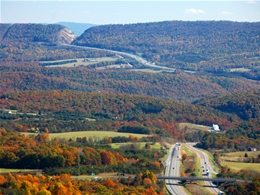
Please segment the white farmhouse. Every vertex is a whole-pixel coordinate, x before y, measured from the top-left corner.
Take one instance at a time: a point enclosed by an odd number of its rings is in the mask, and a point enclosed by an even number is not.
[[[211,130],[219,131],[220,130],[218,125],[214,124],[213,123]]]

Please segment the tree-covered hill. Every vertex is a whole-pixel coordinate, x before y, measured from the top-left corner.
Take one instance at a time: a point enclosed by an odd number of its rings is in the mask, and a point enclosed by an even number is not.
[[[238,115],[241,119],[248,120],[252,118],[259,118],[260,116],[260,90],[253,90],[255,91],[241,92],[234,93],[230,95],[220,96],[222,97],[209,98],[202,100],[197,101],[195,104],[212,108],[217,109],[223,112],[232,113]]]
[[[224,128],[228,129],[238,124],[239,120],[235,115],[227,114],[203,107],[190,104],[182,103],[170,100],[164,100],[150,97],[135,95],[125,95],[121,94],[117,95],[95,92],[87,93],[71,91],[61,91],[57,90],[51,91],[30,91],[7,93],[2,93],[0,97],[0,103],[3,109],[15,109],[19,113],[39,113],[49,114],[53,113],[65,115],[61,118],[73,119],[74,131],[77,123],[82,123],[83,117],[105,118],[109,120],[103,125],[101,121],[95,124],[91,123],[98,130],[106,129],[107,130],[118,130],[122,125],[117,120],[113,120],[114,117],[123,122],[128,126],[141,126],[153,131],[157,131],[164,134],[167,132],[173,135],[177,133],[177,122],[187,122],[210,125],[217,122],[219,124]],[[33,124],[47,123],[50,131],[53,131],[53,125],[58,126],[60,117],[57,117],[55,114],[48,117],[55,118],[59,121],[46,121],[45,120],[32,123],[28,123],[29,126]],[[87,128],[89,124],[85,121],[83,126],[78,125],[82,128],[76,130],[96,130]],[[67,131],[65,126],[63,131]],[[24,126],[27,123],[25,119]],[[67,113],[68,117],[64,117]],[[16,122],[20,123],[23,121],[18,121]],[[74,118],[70,115],[73,114]],[[67,122],[70,120],[64,120]]]
[[[101,91],[116,94],[136,94],[149,96],[166,99],[171,99],[186,102],[191,102],[203,98],[218,96],[240,91],[245,91],[259,89],[259,83],[257,82],[244,79],[210,76],[203,76],[199,77],[191,74],[180,73],[176,74],[149,73],[126,71],[108,71],[90,70],[83,67],[67,68],[53,68],[41,67],[18,63],[6,63],[2,62],[2,66],[0,66],[0,77],[1,91],[26,90],[51,90],[55,89],[60,90],[95,91]]]
[[[157,64],[177,68],[195,70],[203,70],[209,72],[224,72],[234,67],[244,67],[253,68],[257,65],[259,68],[259,59],[252,59],[253,56],[259,56],[260,46],[259,42],[260,22],[254,23],[223,21],[165,21],[163,22],[143,23],[119,25],[106,25],[96,26],[86,30],[82,35],[75,40],[72,44],[86,46],[110,49],[129,52],[137,54]]]
[[[7,30],[11,25],[11,24],[4,23],[0,23],[0,41],[1,41]]]
[[[58,44],[56,43],[63,44],[61,43],[69,44],[77,37],[71,30],[61,25],[55,24],[47,24],[49,25],[41,24],[17,24],[19,23],[11,25],[5,24],[1,24],[0,29],[1,35],[4,34],[1,37],[1,47],[6,47],[10,45],[18,45],[25,46],[29,44],[35,43],[39,43]]]

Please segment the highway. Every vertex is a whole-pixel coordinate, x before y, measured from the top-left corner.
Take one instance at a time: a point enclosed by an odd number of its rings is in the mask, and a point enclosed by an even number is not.
[[[176,144],[171,147],[169,155],[165,163],[166,168],[165,171],[165,176],[180,176],[180,162],[181,164],[180,157],[180,147]],[[185,195],[187,194],[182,186],[178,184],[180,182],[177,180],[165,180],[167,189],[172,195]]]
[[[217,174],[217,172],[215,172],[209,160],[207,155],[203,152],[202,151],[197,149],[193,147],[193,144],[191,144],[187,143],[188,148],[194,152],[199,156],[200,161],[200,165],[202,173],[202,176],[208,178],[212,178],[212,173]],[[205,181],[205,185],[212,194],[217,194],[221,191],[217,188],[217,186],[212,183],[212,181]],[[207,171],[208,169],[208,173],[207,175]],[[203,171],[204,169],[204,173]]]
[[[181,161],[180,160],[181,156],[180,151],[181,145],[176,144],[171,147],[170,152],[167,159],[166,158],[165,164],[166,168],[165,169],[165,176],[168,177],[180,177],[180,165]],[[196,153],[198,156],[200,160],[200,165],[202,173],[204,178],[212,178],[212,173],[217,174],[214,170],[209,160],[207,155],[203,152],[193,147],[194,143],[186,143],[185,145],[192,151]],[[187,194],[182,186],[178,184],[180,180],[176,179],[165,179],[167,190],[173,195],[185,195]],[[205,185],[210,193],[213,194],[217,194],[221,191],[211,182],[213,181],[204,181]],[[208,174],[206,174],[206,173],[208,169]]]
[[[112,50],[106,49],[97,48],[84,46],[78,46],[74,45],[62,44],[62,45],[70,47],[75,47],[79,48],[88,49],[104,51],[110,52],[114,53],[118,55],[124,55],[134,59],[145,66],[152,68],[157,68],[167,70],[174,71],[177,69],[161,66],[156,65],[153,63],[149,62],[141,57],[137,55],[131,54],[124,52]],[[120,57],[124,58],[121,56],[120,56]]]

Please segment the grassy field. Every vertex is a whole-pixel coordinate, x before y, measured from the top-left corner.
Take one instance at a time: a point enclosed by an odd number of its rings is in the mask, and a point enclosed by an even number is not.
[[[232,152],[226,153],[222,153],[222,156],[225,156],[233,158],[234,157],[244,157],[245,153],[247,153],[249,157],[254,157],[256,158],[259,154],[260,156],[260,151],[256,151],[252,152],[248,151],[241,151],[237,152]]]
[[[259,154],[260,156],[260,151],[251,152],[249,151],[239,151],[241,152],[237,152],[223,153],[221,155],[221,160],[237,161],[240,162],[238,161],[242,162],[241,161],[243,162],[246,158],[244,157],[246,152],[248,156],[248,157],[252,157],[257,158],[258,156]]]
[[[194,131],[195,130],[199,131],[197,130],[203,131],[207,131],[211,129],[211,127],[209,126],[200,125],[196,124],[188,123],[179,123],[179,125],[181,129],[185,127],[186,126],[188,127],[188,131],[190,130]]]
[[[152,150],[153,149],[160,149],[161,147],[160,143],[156,142],[155,144],[152,144],[152,142],[130,142],[126,143],[116,143],[110,144],[112,148],[116,149],[120,147],[122,145],[128,145],[134,143],[132,144],[137,144],[140,148],[144,148],[146,143],[149,143]]]
[[[77,60],[77,62],[68,63],[59,65],[50,65],[47,67],[74,67],[74,65],[77,66],[81,65],[86,66],[93,64],[95,64],[101,62],[106,62],[115,61],[120,58],[117,57],[104,57],[100,58],[85,58],[88,59],[88,61],[84,60],[84,58],[70,59],[63,60],[49,61],[43,61],[40,63],[48,63],[61,62],[69,60]]]
[[[115,137],[120,136],[129,137],[129,135],[132,135],[139,138],[149,136],[151,135],[142,134],[124,133],[115,132],[109,131],[80,131],[78,132],[74,132],[56,133],[51,133],[49,134],[49,138],[50,140],[54,138],[63,138],[69,140],[67,139],[72,139],[74,140],[78,137],[90,137],[98,139],[102,139],[106,137]],[[35,133],[22,133],[25,135],[38,135]]]
[[[248,163],[234,162],[230,162],[222,161],[221,164],[223,166],[227,166],[231,168],[231,170],[236,171],[238,171],[242,169],[252,170],[256,171],[260,173],[260,164],[258,163]]]
[[[14,169],[0,168],[0,174],[8,173],[11,172],[9,173],[16,172],[34,172],[38,170],[34,169]]]

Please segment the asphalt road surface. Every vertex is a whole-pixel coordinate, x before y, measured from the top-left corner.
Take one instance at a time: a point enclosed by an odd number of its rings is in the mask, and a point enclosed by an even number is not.
[[[166,169],[165,170],[165,176],[180,176],[180,162],[181,164],[180,157],[180,147],[182,146],[179,146],[175,144],[176,145],[173,145],[170,151],[170,153],[166,161],[165,162]],[[169,192],[173,195],[185,195],[187,194],[182,186],[180,185],[178,180],[166,180],[166,186]]]
[[[212,178],[212,173],[216,174],[218,173],[214,171],[213,167],[210,162],[207,155],[203,152],[202,151],[197,149],[192,146],[195,144],[188,144],[190,143],[186,144],[190,150],[194,151],[196,153],[200,160],[200,164],[201,170],[203,177]],[[213,194],[217,194],[221,191],[216,187],[218,186],[214,185],[211,181],[204,181],[205,185],[208,189],[207,190]]]

